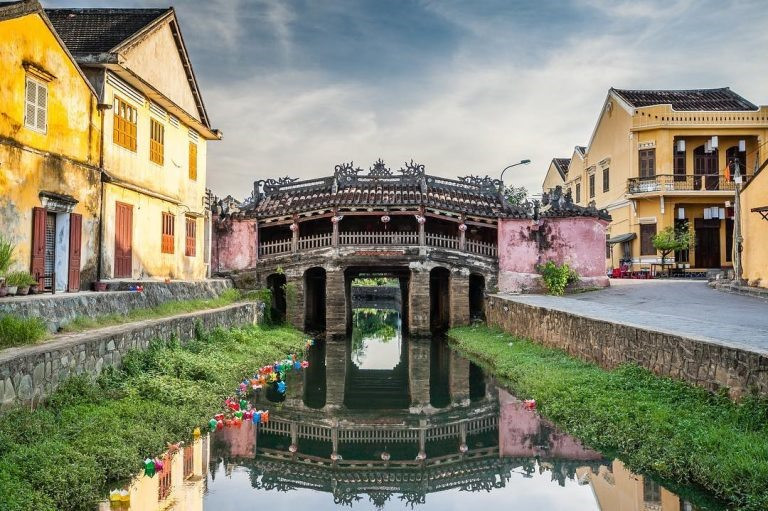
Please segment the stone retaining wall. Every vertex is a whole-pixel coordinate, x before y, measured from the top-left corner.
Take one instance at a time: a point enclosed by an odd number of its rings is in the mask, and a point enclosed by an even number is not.
[[[526,304],[495,295],[489,297],[486,303],[486,315],[488,324],[520,337],[531,339],[546,346],[560,349],[577,358],[611,369],[622,363],[635,363],[659,375],[679,378],[711,390],[727,387],[732,397],[739,397],[754,388],[763,395],[768,395],[768,356],[704,340],[665,333],[639,327],[581,316],[571,313]]]
[[[86,292],[32,295],[27,297],[8,297],[0,299],[0,315],[11,314],[23,317],[39,317],[45,321],[49,331],[56,332],[64,324],[79,316],[91,317],[116,313],[125,314],[134,309],[154,307],[169,301],[216,298],[225,290],[232,287],[232,283],[227,279],[213,279],[204,281],[158,282],[138,282],[118,281],[110,283],[111,291],[101,292]],[[128,291],[129,287],[140,283],[144,288],[143,292]]]
[[[183,314],[167,318],[155,319],[103,328],[75,334],[62,335],[51,341],[37,345],[6,349],[0,352],[0,411],[17,404],[36,403],[51,393],[61,381],[72,375],[85,373],[97,376],[104,367],[119,366],[124,355],[130,350],[147,348],[151,340],[158,339],[168,340],[173,336],[184,342],[194,337],[196,325],[200,324],[203,330],[249,325],[256,323],[261,319],[261,304],[253,302],[231,304],[221,308]]]

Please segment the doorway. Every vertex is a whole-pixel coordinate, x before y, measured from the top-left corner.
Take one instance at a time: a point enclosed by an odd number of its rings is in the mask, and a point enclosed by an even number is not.
[[[698,218],[695,221],[695,236],[696,240],[695,249],[695,263],[697,268],[720,268],[720,219],[707,220]]]
[[[470,317],[470,321],[481,321],[485,319],[484,309],[485,305],[485,280],[484,276],[477,274],[470,274],[469,281],[469,295]]]
[[[284,274],[280,273],[269,274],[266,280],[266,284],[271,293],[270,316],[272,323],[277,324],[282,324],[285,320],[287,308],[287,304],[285,294],[286,278]]]
[[[130,278],[132,275],[132,215],[133,209],[132,205],[116,202],[115,233],[114,278]]]
[[[433,332],[447,330],[450,326],[450,273],[448,269],[442,267],[438,267],[430,270],[430,327]]]
[[[305,273],[304,281],[305,291],[305,331],[309,332],[313,331],[317,332],[324,331],[326,326],[326,273],[325,269],[318,267],[308,269]]]

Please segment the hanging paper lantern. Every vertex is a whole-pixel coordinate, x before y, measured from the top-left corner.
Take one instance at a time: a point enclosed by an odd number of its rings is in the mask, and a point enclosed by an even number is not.
[[[193,436],[195,439],[199,439],[201,435],[201,431],[199,427],[196,427],[193,431]]]
[[[277,383],[277,389],[279,393],[284,394],[286,390],[286,386],[285,382],[281,381]]]
[[[237,411],[236,413],[235,411],[235,416],[237,419],[241,419],[243,417],[243,413],[245,413],[241,411]]]
[[[468,447],[466,443],[461,443],[459,447],[459,451],[463,454],[467,452],[468,451]]]
[[[247,406],[247,400],[243,399],[241,399],[239,403],[239,408],[242,410],[246,408]]]
[[[216,428],[217,424],[217,420],[215,419],[211,419],[208,424],[209,424],[210,431],[214,431]]]
[[[222,430],[224,426],[224,424],[223,420],[218,420],[216,425],[216,429],[218,430]]]
[[[297,231],[299,227],[297,223],[292,223],[289,227],[292,232],[293,232]]]
[[[464,232],[467,230],[467,225],[463,223],[461,223],[458,227],[459,231]]]
[[[296,453],[298,449],[297,445],[295,444],[291,444],[289,447],[289,452],[294,453]]]
[[[261,415],[261,419],[262,423],[266,423],[265,424],[269,422],[269,411],[263,411]]]
[[[144,462],[144,472],[145,476],[152,477],[154,476],[155,472],[155,464],[153,459],[147,458]]]
[[[157,458],[155,458],[154,463],[156,473],[162,472],[164,467],[163,461]]]
[[[386,452],[388,451],[383,451],[381,455],[381,459],[386,462],[390,460],[390,453]]]
[[[303,360],[302,362],[301,360],[301,366],[304,370],[305,369],[309,367],[309,362],[307,360]]]
[[[293,363],[294,370],[296,370],[297,371],[301,369],[301,362],[297,361]]]
[[[420,215],[415,215],[415,217],[417,221],[417,223],[421,225],[425,224],[426,220],[426,219],[424,216]]]
[[[214,415],[214,420],[215,418],[217,422],[218,421],[223,420],[224,416],[224,414],[220,413]]]
[[[256,411],[252,416],[252,421],[254,424],[258,424],[261,422],[262,416],[262,412],[260,411]]]

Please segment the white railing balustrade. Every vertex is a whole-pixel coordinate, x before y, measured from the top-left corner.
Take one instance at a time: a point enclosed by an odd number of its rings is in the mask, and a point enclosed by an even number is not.
[[[298,240],[298,250],[308,250],[332,246],[332,234],[328,234],[320,234],[301,237]]]
[[[340,235],[340,245],[418,245],[418,232],[341,232]]]
[[[292,250],[292,239],[288,238],[290,239],[278,240],[267,242],[260,243],[260,255],[265,256],[282,254],[286,253],[290,253]]]
[[[493,257],[497,257],[497,246],[494,244],[482,241],[466,240],[466,251],[480,255]]]
[[[459,248],[459,238],[457,237],[447,235],[430,233],[426,233],[426,245],[441,248],[453,249],[458,250]]]

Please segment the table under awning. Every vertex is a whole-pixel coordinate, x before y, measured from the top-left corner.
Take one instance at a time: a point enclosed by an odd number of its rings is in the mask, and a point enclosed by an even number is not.
[[[764,220],[768,220],[768,206],[763,206],[761,207],[753,208],[752,207],[751,212],[755,212],[760,214]]]
[[[606,242],[609,244],[613,244],[627,242],[632,240],[636,238],[636,233],[624,233],[626,234],[621,234],[608,239]]]

